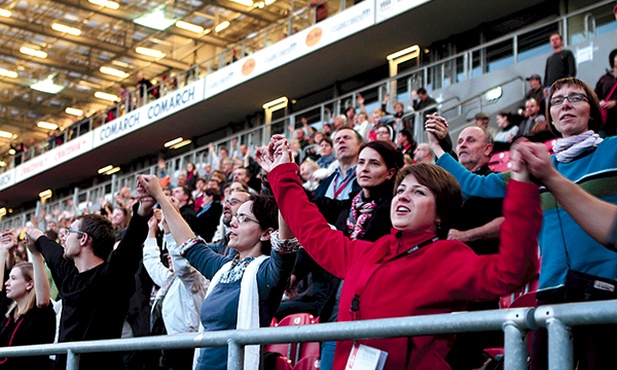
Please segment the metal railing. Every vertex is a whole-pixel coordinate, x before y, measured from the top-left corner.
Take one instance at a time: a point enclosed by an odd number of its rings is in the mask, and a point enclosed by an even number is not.
[[[453,334],[469,332],[502,330],[504,334],[504,366],[506,370],[522,370],[527,368],[528,357],[526,331],[546,326],[549,335],[548,348],[549,370],[574,370],[573,344],[571,334],[571,327],[582,325],[617,324],[617,300],[541,306],[537,308],[524,308],[418,316],[321,324],[267,328],[248,330],[231,330],[202,333],[77,342],[0,348],[0,357],[68,354],[67,370],[78,370],[79,355],[84,353],[152,350],[228,346],[227,370],[239,370],[243,368],[243,349],[245,345],[382,338],[430,335]]]

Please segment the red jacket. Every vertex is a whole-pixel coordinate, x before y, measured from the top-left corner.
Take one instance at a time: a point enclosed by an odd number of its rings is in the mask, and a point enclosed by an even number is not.
[[[538,186],[510,180],[503,208],[505,219],[500,232],[500,254],[479,256],[463,243],[456,241],[439,240],[413,253],[386,263],[371,274],[364,287],[359,287],[363,274],[370,270],[377,262],[390,259],[424,241],[433,238],[434,234],[395,230],[375,242],[351,241],[340,232],[331,229],[313,204],[308,201],[297,174],[298,168],[295,164],[284,164],[275,168],[268,177],[278,204],[285,220],[302,245],[316,262],[336,276],[345,280],[339,306],[339,321],[352,321],[350,310],[352,298],[361,289],[358,319],[374,319],[445,313],[464,309],[468,301],[495,299],[518,288],[533,276],[537,263],[537,237],[541,224],[541,215]],[[385,369],[450,369],[444,359],[454,338],[451,334],[408,338],[393,338],[357,341],[361,343],[389,352]],[[336,348],[334,369],[344,369],[352,345],[352,341],[339,341]]]

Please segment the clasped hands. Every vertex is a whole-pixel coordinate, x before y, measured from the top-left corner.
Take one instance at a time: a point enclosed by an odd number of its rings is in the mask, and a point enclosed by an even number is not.
[[[292,154],[287,140],[284,136],[276,134],[278,135],[273,135],[267,147],[258,147],[256,151],[255,158],[256,162],[267,172],[269,172],[279,165],[286,163],[292,163],[293,161]]]

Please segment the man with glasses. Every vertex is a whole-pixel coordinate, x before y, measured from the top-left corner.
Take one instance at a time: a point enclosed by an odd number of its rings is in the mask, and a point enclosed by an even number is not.
[[[151,215],[155,200],[146,194],[139,186],[136,195],[139,201],[133,207],[133,216],[122,240],[116,249],[112,251],[115,240],[115,233],[111,222],[100,215],[89,214],[78,217],[62,234],[61,245],[45,237],[40,230],[30,228],[27,232],[30,238],[36,241],[36,247],[43,255],[62,297],[62,312],[59,334],[59,342],[120,338],[129,303],[129,299],[135,290],[135,275],[142,257],[142,245],[147,236],[148,228],[147,222]],[[117,353],[80,354],[79,369],[118,369],[123,367],[122,355]],[[66,365],[66,356],[57,356],[55,369],[63,369]]]
[[[212,249],[218,253],[227,256],[231,256],[235,253],[234,249],[228,248],[228,237],[230,229],[230,226],[232,219],[236,214],[240,206],[250,199],[250,195],[248,192],[237,191],[231,193],[229,197],[224,201],[222,218],[218,228],[214,236],[212,243],[206,244]]]

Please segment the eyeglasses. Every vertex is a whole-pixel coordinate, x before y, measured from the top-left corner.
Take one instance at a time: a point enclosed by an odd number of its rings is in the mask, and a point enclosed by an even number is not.
[[[585,94],[581,93],[575,93],[567,96],[555,96],[550,99],[550,104],[554,106],[555,106],[563,104],[566,99],[571,103],[577,103],[583,101],[589,101],[587,96]]]
[[[260,224],[258,223],[260,222],[247,216],[242,214],[243,215],[240,215],[232,217],[232,221],[234,221],[235,220],[239,225],[248,221],[256,223]]]
[[[70,233],[75,233],[81,235],[85,235],[86,233],[82,231],[66,228],[62,230],[64,230],[64,233],[65,237],[68,237]]]

